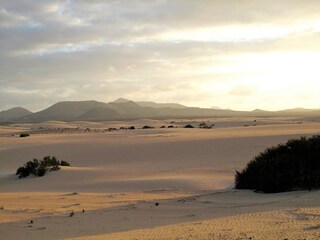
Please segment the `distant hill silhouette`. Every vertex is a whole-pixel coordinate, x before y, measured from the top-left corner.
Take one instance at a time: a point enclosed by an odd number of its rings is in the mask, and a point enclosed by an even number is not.
[[[130,100],[122,98],[120,98],[116,99],[113,103],[123,103],[130,102]]]
[[[76,118],[76,120],[83,121],[95,121],[112,120],[116,120],[120,118],[121,118],[121,114],[117,113],[115,110],[105,107],[97,107],[99,108],[94,108]]]
[[[216,106],[212,106],[211,108],[210,106],[210,109],[221,110],[222,108]]]
[[[2,111],[0,113],[0,119],[3,121],[10,120],[23,117],[28,115],[32,114],[32,112],[24,108],[20,107],[16,107],[8,110]]]
[[[144,107],[161,108],[174,108],[179,109],[186,108],[186,106],[176,103],[159,103],[143,101],[140,101],[136,102],[139,106]]]
[[[279,111],[266,111],[258,109],[251,111],[237,111],[225,109],[214,109],[206,108],[188,107],[175,103],[134,102],[123,98],[120,98],[113,102],[107,103],[95,101],[67,101],[57,103],[41,111],[34,113],[22,108],[16,108],[0,112],[0,122],[40,122],[53,120],[60,121],[79,121],[77,120],[90,121],[117,120],[125,120],[147,118],[158,119],[179,118],[224,117],[237,117],[241,116],[254,117],[298,117],[296,118],[315,117],[320,116],[320,110],[304,109],[298,108]]]
[[[55,120],[66,121],[70,121],[75,120],[82,115],[95,108],[99,108],[107,106],[106,105],[106,103],[99,102],[95,101],[68,101],[64,102],[60,102],[53,105],[48,108],[30,115],[23,118],[24,121],[37,121],[35,122],[44,121]]]

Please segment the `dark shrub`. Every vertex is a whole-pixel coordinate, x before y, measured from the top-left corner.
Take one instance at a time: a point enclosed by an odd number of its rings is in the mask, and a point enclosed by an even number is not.
[[[127,129],[131,130],[135,130],[135,127],[133,126],[131,126]]]
[[[33,159],[33,161],[29,161],[24,164],[24,166],[18,168],[16,172],[16,176],[17,175],[21,178],[29,176],[30,174],[41,177],[42,176],[48,171],[56,171],[60,170],[60,166],[70,166],[69,162],[63,161],[59,161],[54,157],[46,156],[41,160]]]
[[[30,175],[30,173],[28,169],[24,167],[19,167],[16,172],[16,175],[19,175],[19,178],[26,177]]]
[[[141,128],[143,129],[150,129],[155,128],[147,125],[146,125]]]
[[[279,192],[320,188],[320,136],[314,136],[310,138],[302,137],[298,139],[289,140],[286,144],[281,144],[275,147],[269,148],[249,162],[243,170],[235,173],[235,188],[240,189],[251,189],[257,191],[262,191],[268,193],[274,193]]]
[[[44,167],[40,167],[37,169],[37,173],[36,176],[40,177],[44,176],[47,170],[48,169]]]
[[[199,125],[199,128],[207,129],[211,129],[215,124],[208,125],[207,123],[203,122],[202,121]]]
[[[165,128],[165,126],[161,126],[160,128]]]
[[[51,167],[50,166],[49,171],[57,171],[61,169],[60,166],[56,165]]]
[[[174,126],[173,125],[169,125],[168,128],[174,128]]]
[[[33,161],[29,161],[24,164],[24,166],[18,168],[16,172],[16,175],[19,175],[19,178],[26,177],[30,175],[31,174],[36,175],[37,171],[38,166],[39,168],[39,161],[37,159],[33,159]]]
[[[111,131],[117,131],[119,129],[115,128],[109,128],[105,131],[113,132]]]
[[[184,128],[193,128],[195,127],[190,124],[186,124],[188,125],[184,126]]]
[[[60,165],[63,166],[70,166],[70,165],[67,161],[61,160],[61,161]]]
[[[46,158],[45,156],[41,162],[41,165],[48,167],[50,167],[60,165],[60,161],[57,160],[53,155],[52,159],[50,156],[46,156]]]
[[[20,135],[21,139],[23,137],[29,137],[30,135],[26,133],[21,133]]]

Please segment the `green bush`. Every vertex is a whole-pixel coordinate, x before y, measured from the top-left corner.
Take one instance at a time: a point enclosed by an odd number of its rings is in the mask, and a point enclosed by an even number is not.
[[[52,156],[54,157],[47,156],[45,157],[44,157],[40,164],[44,166],[50,167],[60,165],[60,161],[57,160],[56,157]]]
[[[308,190],[320,188],[320,135],[309,138],[303,137],[299,139],[294,139],[290,140],[285,144],[279,144],[278,146],[269,148],[249,162],[243,170],[235,173],[235,188],[240,189],[249,189],[257,191],[261,191],[267,193],[272,193],[299,190]]]
[[[34,159],[25,163],[24,166],[18,168],[16,172],[16,174],[19,178],[23,178],[28,176],[31,174],[40,177],[44,176],[47,171],[56,171],[60,170],[60,166],[70,166],[70,164],[66,161],[61,161],[61,162],[54,157],[47,156],[42,159],[43,160]]]

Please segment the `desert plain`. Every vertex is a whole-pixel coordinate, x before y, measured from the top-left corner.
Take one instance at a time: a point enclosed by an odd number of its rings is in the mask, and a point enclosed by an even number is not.
[[[302,121],[290,118],[239,118],[230,118],[150,120],[91,122],[64,122],[52,121],[40,123],[8,124],[0,126],[0,239],[164,239],[202,239],[320,239],[320,191],[316,190],[270,194],[258,193],[248,190],[234,190],[234,175],[236,170],[241,170],[255,156],[269,147],[285,142],[289,139],[320,134],[320,122],[305,119]],[[29,177],[20,180],[15,174],[17,168],[33,158],[41,158],[48,155],[55,156],[72,164],[56,172],[50,172],[42,177]],[[199,123],[215,124],[212,129],[199,129]],[[24,132],[29,133],[30,137],[20,138],[19,134]],[[196,128],[183,128],[187,124],[191,124]],[[154,127],[149,129],[141,129],[146,125]],[[134,130],[125,129],[131,126],[135,126]]]

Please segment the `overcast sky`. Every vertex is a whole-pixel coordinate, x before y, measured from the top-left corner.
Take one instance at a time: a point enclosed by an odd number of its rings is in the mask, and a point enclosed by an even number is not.
[[[22,106],[34,111],[43,109],[59,101],[74,100],[95,100],[109,102],[121,96],[135,101],[177,102],[190,106],[210,107],[215,106],[243,110],[259,108],[271,110],[297,107],[320,108],[320,0],[153,0],[69,0],[65,1],[27,0],[0,0],[0,111],[15,106]]]

